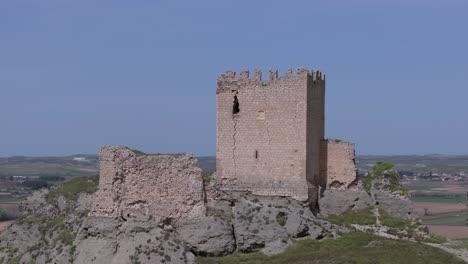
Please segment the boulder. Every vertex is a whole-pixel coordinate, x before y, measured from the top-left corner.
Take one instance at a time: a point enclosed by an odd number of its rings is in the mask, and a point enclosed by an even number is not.
[[[175,228],[181,239],[187,244],[191,251],[196,253],[197,255],[210,256],[220,256],[232,253],[235,249],[235,240],[234,238],[232,224],[230,220],[223,217],[208,216],[200,219],[183,220],[178,222]]]
[[[113,264],[136,263],[193,263],[193,258],[188,250],[175,232],[165,230],[150,220],[146,221],[129,221],[121,222],[107,218],[91,218],[84,225],[76,247],[76,253],[74,263],[82,264],[89,263],[109,263]]]
[[[334,189],[325,191],[322,198],[319,201],[320,215],[327,216],[332,214],[336,215],[340,215],[348,210],[353,209],[361,209],[373,206],[373,202],[370,195],[362,189],[354,188],[356,189],[342,190]]]
[[[371,183],[371,187],[370,191],[374,204],[387,212],[394,217],[409,220],[413,220],[418,218],[417,214],[411,201],[409,193],[402,188],[397,171],[393,169],[391,170],[383,171],[383,175],[375,178]],[[396,191],[392,191],[393,188]]]
[[[242,252],[248,252],[257,251],[269,246],[277,248],[280,243],[276,243],[276,241],[282,241],[284,245],[289,238],[304,237],[309,235],[309,225],[313,218],[311,211],[300,202],[289,198],[277,197],[270,197],[250,195],[238,197],[232,209],[233,213],[233,222],[235,238],[236,238],[237,249]]]

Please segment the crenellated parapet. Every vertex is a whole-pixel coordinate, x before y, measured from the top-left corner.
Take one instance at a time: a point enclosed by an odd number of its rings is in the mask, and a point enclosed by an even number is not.
[[[254,70],[253,77],[248,70],[241,71],[238,75],[235,71],[229,70],[219,76],[217,81],[218,85],[217,93],[233,89],[232,86],[245,87],[245,84],[254,85],[268,86],[272,82],[276,82],[287,81],[291,79],[303,78],[307,77],[316,82],[325,82],[325,75],[321,71],[303,68],[299,68],[294,71],[292,69],[288,69],[283,76],[279,76],[277,69],[270,69],[269,72],[268,79],[264,80],[261,70],[257,69]]]

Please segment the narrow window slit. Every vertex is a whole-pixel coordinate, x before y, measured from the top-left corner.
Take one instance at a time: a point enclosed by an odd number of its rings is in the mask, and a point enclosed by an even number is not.
[[[234,115],[240,112],[239,103],[237,95],[238,94],[234,95],[233,110],[233,115]]]

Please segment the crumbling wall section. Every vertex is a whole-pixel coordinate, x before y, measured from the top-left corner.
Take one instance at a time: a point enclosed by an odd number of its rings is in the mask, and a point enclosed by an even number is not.
[[[97,216],[126,218],[143,215],[159,218],[168,218],[177,219],[187,217],[198,217],[205,213],[204,197],[202,177],[202,171],[197,165],[197,161],[190,155],[138,155],[130,149],[123,147],[104,146],[100,152],[100,175],[99,186],[91,215]]]
[[[356,187],[358,180],[358,175],[355,160],[355,147],[353,143],[336,140],[324,140],[321,147],[322,175],[323,179],[321,188],[326,189],[336,189],[345,190]]]

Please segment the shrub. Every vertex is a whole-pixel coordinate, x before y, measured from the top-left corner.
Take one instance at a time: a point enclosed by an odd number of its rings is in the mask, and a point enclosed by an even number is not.
[[[38,180],[27,180],[22,183],[22,185],[33,190],[37,190],[42,188],[46,188],[50,186],[49,185],[48,182],[40,179],[36,179]]]
[[[372,169],[372,175],[375,177],[379,176],[383,176],[384,171],[390,170],[394,168],[395,166],[394,164],[380,161],[379,161],[375,163]]]
[[[7,221],[17,219],[20,215],[20,211],[19,213],[18,209],[14,209],[8,210],[9,211],[0,208],[0,221]]]
[[[65,180],[65,178],[60,176],[40,176],[39,179],[43,181],[61,181]]]
[[[72,244],[75,239],[76,235],[68,229],[66,229],[60,233],[56,239],[56,241],[59,241],[63,243],[61,244],[68,245],[72,245]]]
[[[210,174],[208,175],[204,175],[203,178],[204,181],[210,183],[208,182],[212,182],[216,180],[216,178],[214,174]]]
[[[368,172],[367,177],[362,180],[362,182],[364,186],[367,191],[370,191],[372,183],[373,180],[378,177],[383,176],[384,176],[384,172],[392,169],[396,166],[394,164],[380,161],[379,161],[375,163],[370,172]],[[389,179],[391,184],[388,189],[394,188],[398,188],[395,186],[401,186],[399,182],[398,178],[393,178],[393,177]]]
[[[276,220],[279,225],[284,226],[286,225],[287,221],[287,213],[283,212],[279,212],[276,217]]]
[[[77,177],[70,180],[64,183],[58,188],[55,190],[50,192],[47,196],[47,202],[56,206],[58,197],[62,196],[66,199],[72,201],[77,201],[79,193],[93,193],[97,191],[98,183],[98,176],[93,176],[91,177]]]

